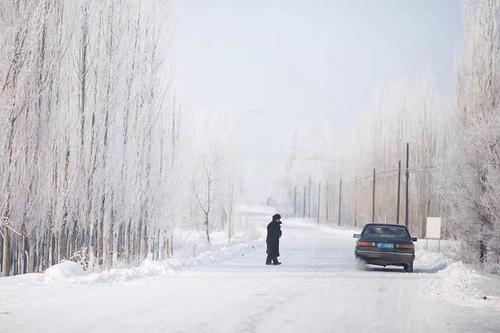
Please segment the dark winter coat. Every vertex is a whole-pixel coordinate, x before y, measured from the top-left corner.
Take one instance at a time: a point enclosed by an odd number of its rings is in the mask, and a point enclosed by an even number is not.
[[[279,249],[279,238],[280,238],[282,234],[281,229],[281,222],[273,221],[268,224],[267,229],[267,236],[266,240],[267,244],[267,252],[268,256],[276,258],[280,256]]]

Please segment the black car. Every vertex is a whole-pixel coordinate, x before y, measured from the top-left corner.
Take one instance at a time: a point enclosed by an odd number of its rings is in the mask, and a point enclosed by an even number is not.
[[[406,226],[391,224],[383,224],[371,223],[365,225],[361,233],[352,235],[354,238],[358,238],[355,249],[355,257],[368,264],[384,266],[403,266],[406,272],[413,272],[413,262],[415,258],[415,251],[414,242],[418,239],[412,238]]]

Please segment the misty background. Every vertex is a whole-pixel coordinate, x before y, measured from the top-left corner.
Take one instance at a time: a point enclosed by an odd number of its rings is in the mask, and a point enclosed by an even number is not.
[[[435,92],[440,95],[448,96],[453,93],[453,85],[456,48],[462,34],[461,2],[453,0],[397,1],[324,0],[302,1],[259,0],[245,1],[219,0],[171,0],[171,19],[177,88],[186,112],[211,113],[236,121],[238,137],[234,138],[240,149],[243,201],[263,202],[270,193],[289,155],[291,133],[295,131],[312,133],[326,131],[336,138],[337,145],[324,156],[303,156],[301,158],[328,163],[336,160],[352,130],[370,104],[378,89],[391,82],[412,78],[423,72],[432,72]]]

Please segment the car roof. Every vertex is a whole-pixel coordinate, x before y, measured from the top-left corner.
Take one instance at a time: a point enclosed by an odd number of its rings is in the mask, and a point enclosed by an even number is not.
[[[367,223],[365,226],[365,227],[370,226],[383,226],[398,227],[408,229],[405,225],[395,224],[376,223]]]

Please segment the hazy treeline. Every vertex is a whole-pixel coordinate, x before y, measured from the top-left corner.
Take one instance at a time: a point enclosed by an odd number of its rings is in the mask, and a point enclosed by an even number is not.
[[[194,137],[195,130],[185,119],[185,114],[175,101],[169,67],[168,34],[165,30],[168,8],[160,1],[111,0],[107,1],[72,1],[56,0],[26,1],[4,1],[0,6],[0,163],[1,268],[5,275],[43,270],[62,259],[80,260],[90,265],[110,266],[119,261],[135,261],[150,255],[156,259],[168,256],[172,250],[171,232],[175,226],[202,228],[206,233],[208,243],[210,229],[225,227],[212,222],[212,216],[226,224],[230,223],[235,193],[233,177],[221,177],[234,169],[225,151],[221,148],[215,160],[198,153],[200,143],[218,145],[224,137],[213,135],[216,139]]]
[[[322,131],[322,141],[309,135],[299,141],[313,143],[310,152],[318,150],[317,157],[313,154],[305,161],[291,157],[291,166],[289,173],[287,202],[289,211],[296,210],[299,216],[306,216],[324,222],[361,227],[372,219],[373,212],[375,221],[396,223],[398,212],[397,208],[399,167],[401,161],[399,222],[405,224],[405,199],[406,143],[410,143],[409,166],[409,223],[415,235],[422,235],[425,218],[438,214],[442,208],[437,190],[439,186],[437,182],[438,165],[442,160],[447,140],[445,133],[445,119],[449,115],[433,92],[431,74],[424,74],[412,82],[399,82],[379,91],[372,105],[362,117],[348,143],[340,141],[326,131]],[[373,210],[373,174],[375,168],[375,206]],[[289,206],[297,201],[295,210]],[[326,152],[325,148],[337,153]]]
[[[447,155],[443,175],[445,175],[442,196],[446,204],[446,216],[450,223],[450,232],[461,241],[465,258],[474,262],[484,263],[489,267],[496,267],[496,272],[500,272],[500,117],[500,0],[485,0],[465,2],[465,34],[459,61],[456,83],[457,88],[454,109],[454,124],[452,140],[448,146],[450,150]]]
[[[454,86],[456,90],[453,96],[439,96],[433,86],[432,72],[425,72],[412,80],[394,82],[379,90],[370,107],[363,115],[346,149],[340,150],[344,142],[332,149],[337,153],[324,152],[332,146],[312,140],[312,150],[323,149],[323,156],[333,156],[331,160],[316,166],[311,170],[294,158],[295,154],[291,148],[291,167],[286,178],[288,211],[292,214],[295,188],[298,188],[299,217],[303,215],[304,203],[312,218],[338,224],[340,181],[342,177],[342,201],[340,207],[340,224],[360,227],[373,219],[373,172],[375,168],[375,221],[397,222],[398,162],[402,163],[400,197],[399,222],[405,224],[406,158],[406,143],[409,143],[409,188],[408,223],[414,235],[424,238],[426,218],[430,216],[442,216],[444,224],[443,236],[461,240],[463,256],[472,261],[498,264],[500,259],[500,37],[500,0],[466,1],[463,5],[464,37],[458,51]],[[327,135],[322,137],[329,142]],[[312,179],[310,187],[308,177]]]
[[[409,143],[409,181],[408,192],[409,202],[408,223],[414,234],[422,236],[424,232],[424,223],[427,216],[440,216],[441,206],[437,189],[438,166],[446,145],[445,127],[444,120],[447,112],[434,96],[431,80],[428,75],[423,75],[409,84],[402,82],[395,84],[380,92],[376,98],[371,109],[366,115],[351,143],[352,152],[346,159],[346,164],[342,173],[345,178],[345,201],[347,206],[344,212],[345,220],[352,220],[358,227],[371,220],[374,208],[374,221],[393,223],[399,221],[403,225],[406,221],[406,144]],[[373,208],[373,171],[375,171],[375,207]],[[397,210],[398,194],[398,181],[399,185],[399,211]],[[401,173],[398,169],[401,162]]]

